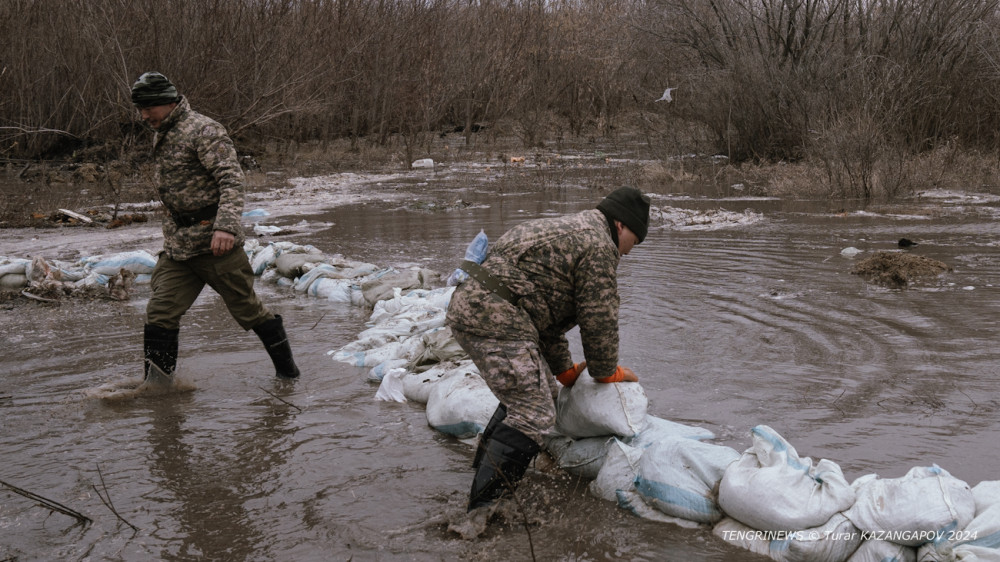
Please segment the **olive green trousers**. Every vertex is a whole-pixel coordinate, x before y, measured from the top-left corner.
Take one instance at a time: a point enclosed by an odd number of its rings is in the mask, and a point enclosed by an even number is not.
[[[180,328],[180,320],[200,294],[206,284],[222,297],[230,313],[245,331],[275,317],[257,297],[253,287],[255,278],[247,256],[241,248],[236,248],[222,256],[205,254],[186,260],[173,260],[161,251],[151,277],[152,294],[147,306],[146,323],[173,330]]]

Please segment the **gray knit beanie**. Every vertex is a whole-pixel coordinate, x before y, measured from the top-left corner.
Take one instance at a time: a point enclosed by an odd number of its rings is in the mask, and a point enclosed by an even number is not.
[[[157,72],[146,72],[139,77],[132,87],[131,96],[133,104],[140,108],[166,105],[177,102],[180,98],[176,88],[165,76]]]
[[[597,209],[601,210],[608,218],[618,220],[626,226],[637,236],[639,244],[643,241],[648,231],[650,200],[647,196],[642,194],[640,190],[633,187],[625,186],[615,190],[597,205]]]

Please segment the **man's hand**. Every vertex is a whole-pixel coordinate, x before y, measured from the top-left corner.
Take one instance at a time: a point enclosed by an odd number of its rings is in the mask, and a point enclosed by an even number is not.
[[[586,360],[580,363],[576,363],[571,367],[556,377],[558,382],[559,382],[566,387],[572,387],[581,373],[585,370],[587,365]]]
[[[594,379],[599,383],[633,382],[638,382],[638,378],[630,368],[624,367],[619,365],[613,374],[607,377]]]
[[[229,252],[234,246],[235,240],[235,236],[228,232],[215,229],[211,243],[211,248],[213,255],[220,256]]]

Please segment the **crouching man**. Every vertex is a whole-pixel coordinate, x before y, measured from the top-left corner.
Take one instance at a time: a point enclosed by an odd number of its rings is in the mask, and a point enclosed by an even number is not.
[[[618,365],[619,327],[618,322],[619,304],[616,271],[620,259],[647,236],[650,201],[637,188],[623,187],[612,192],[593,209],[568,216],[527,221],[509,230],[491,248],[481,266],[466,260],[461,266],[472,278],[455,289],[446,318],[459,344],[470,356],[500,404],[483,433],[473,464],[475,472],[467,511],[490,506],[504,493],[512,491],[543,444],[545,434],[551,431],[556,421],[555,400],[559,385],[571,386],[585,367],[599,383],[636,382],[638,377],[629,369]],[[565,333],[579,325],[585,361],[574,365]]]

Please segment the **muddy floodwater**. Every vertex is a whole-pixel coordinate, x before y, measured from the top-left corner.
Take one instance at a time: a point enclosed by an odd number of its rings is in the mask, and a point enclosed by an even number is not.
[[[69,507],[93,520],[85,525],[0,486],[0,559],[35,560],[553,560],[762,560],[702,530],[646,521],[587,493],[587,481],[555,473],[529,472],[523,486],[530,525],[498,524],[478,541],[466,541],[427,520],[462,507],[470,484],[473,448],[428,427],[422,404],[379,402],[364,370],[333,361],[327,353],[349,344],[364,327],[370,311],[259,282],[258,291],[285,321],[303,376],[293,383],[279,383],[255,335],[240,330],[216,295],[207,290],[184,319],[178,369],[194,388],[187,393],[113,401],[94,398],[93,389],[141,377],[141,334],[149,288],[140,284],[129,301],[66,299],[53,305],[18,299],[0,302],[0,480]],[[718,443],[744,451],[753,425],[770,425],[806,457],[836,461],[850,480],[872,472],[887,478],[901,477],[912,467],[936,464],[972,485],[1000,477],[1000,418],[997,379],[1000,375],[1000,198],[977,192],[932,192],[878,208],[842,208],[828,202],[749,197],[741,187],[701,188],[651,187],[654,207],[673,210],[620,264],[621,362],[637,372],[656,416],[712,430]],[[299,180],[277,196],[256,192],[246,206],[272,212],[263,221],[284,230],[261,241],[285,240],[380,265],[418,265],[446,273],[461,259],[465,246],[481,228],[493,239],[520,221],[592,208],[603,194],[592,172],[576,177],[573,165],[550,173],[527,162],[523,171],[457,164],[390,174],[347,174]],[[157,226],[135,225],[117,230],[78,227],[0,231],[0,256],[67,259],[161,246]],[[942,261],[954,271],[898,289],[881,287],[849,273],[852,264],[878,250],[907,251]],[[903,250],[896,243],[902,236],[919,243]]]

